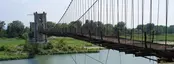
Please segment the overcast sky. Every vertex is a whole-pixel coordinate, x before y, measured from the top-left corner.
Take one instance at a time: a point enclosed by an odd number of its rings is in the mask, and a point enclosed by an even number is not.
[[[45,11],[47,14],[47,20],[50,21],[58,22],[58,21],[64,12],[71,0],[0,0],[0,20],[5,21],[7,23],[12,22],[14,20],[19,20],[23,22],[26,26],[29,26],[29,22],[33,21],[33,16],[27,14],[32,14],[37,11],[40,12],[41,12]],[[168,24],[170,25],[174,25],[174,7],[173,9],[174,4],[174,0],[169,0],[169,18]],[[160,25],[165,25],[165,0],[160,0],[160,20]],[[149,21],[149,0],[145,0],[145,15],[144,19],[145,23],[148,23]],[[157,4],[158,0],[152,0],[153,2],[153,23],[157,24],[156,23],[157,17]],[[130,28],[131,24],[130,22],[131,18],[131,0],[128,0],[128,25]],[[138,23],[137,18],[137,1],[139,0],[134,0],[135,10],[135,25],[139,24]],[[140,1],[140,10],[141,11],[141,0]],[[122,19],[124,22],[124,17],[123,19],[120,17],[120,22]],[[142,12],[140,12],[140,17],[141,15],[141,13]],[[141,16],[140,18],[138,19],[141,20]],[[120,4],[121,2],[121,0],[120,0]],[[121,14],[119,15],[122,16]],[[115,20],[117,19],[116,17]],[[85,0],[81,0],[83,1]],[[124,14],[122,15],[124,16]],[[121,9],[120,10],[121,12]]]
[[[48,21],[52,21],[57,22],[60,18],[62,15],[64,11],[67,7],[70,1],[71,0],[0,0],[0,20],[5,21],[7,23],[12,22],[14,20],[18,20],[22,21],[25,25],[29,26],[29,22],[33,21],[33,17],[32,15],[28,15],[28,14],[32,14],[37,11],[40,12],[41,12],[45,11],[47,14],[47,19]]]

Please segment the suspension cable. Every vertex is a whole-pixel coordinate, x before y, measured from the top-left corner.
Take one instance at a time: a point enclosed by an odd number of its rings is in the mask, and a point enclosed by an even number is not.
[[[144,37],[144,0],[142,0],[142,47],[143,45],[144,41],[143,43]]]
[[[81,3],[82,5],[82,0],[79,1],[79,6],[80,12],[79,12],[80,14],[79,17],[83,11],[82,7]],[[80,31],[79,31],[82,36],[83,34],[82,33],[82,29],[83,21],[84,17],[80,20],[81,24],[79,28],[80,28]]]
[[[75,5],[76,13],[75,14],[77,18],[78,16],[78,12],[79,14],[78,9],[78,0],[74,1],[76,2]],[[75,34],[78,34],[78,30],[76,26],[75,28],[74,31],[75,29]],[[76,50],[75,54],[76,52],[75,57],[75,61],[77,61],[77,54],[76,56],[77,52]],[[75,21],[75,20],[74,19],[74,21]],[[76,21],[77,21],[77,20],[76,19]]]
[[[103,8],[103,0],[100,0],[100,4],[101,2],[100,7],[100,11],[101,9],[100,14],[100,20],[102,24],[103,21],[103,16],[104,18],[103,14],[103,10],[102,12]],[[100,32],[101,41],[103,39],[102,35],[103,37],[103,31],[102,33],[103,27],[99,26],[101,27]]]
[[[90,18],[91,14],[90,16],[90,11],[92,8],[91,6],[91,8],[88,12],[88,18],[90,25],[88,27],[88,34],[91,40],[91,34],[90,27],[91,23]],[[90,0],[88,0],[88,6],[90,9]]]
[[[114,28],[115,16],[115,0],[112,0],[112,13],[113,11],[112,16],[112,22]]]
[[[58,22],[59,24],[60,22],[63,18],[69,9],[71,5],[74,0],[71,0],[71,1],[64,13],[61,18]]]
[[[108,15],[109,17],[108,12],[108,2],[109,4],[108,0],[106,0],[106,37],[108,34]]]
[[[107,32],[108,30],[108,36],[111,36],[111,32],[109,30],[111,29],[109,28],[112,24],[112,14],[111,16],[112,12],[112,2],[111,1],[113,0],[108,0],[107,6],[108,4],[107,9],[108,7],[108,13],[107,11],[108,15],[108,27]]]
[[[97,29],[97,38],[99,35],[99,28],[100,16],[100,0],[98,2],[98,21],[97,19],[98,23],[96,24],[98,24]]]
[[[94,22],[96,22],[97,22],[96,17],[96,13],[97,5],[94,5],[93,10]],[[96,25],[97,27],[96,23],[95,23],[94,34],[95,32],[94,36],[95,34],[95,38],[97,38],[97,29]],[[95,0],[93,0],[93,1],[94,1]],[[99,2],[99,1],[98,0],[98,2]],[[97,2],[97,4],[98,4],[98,3]]]
[[[65,15],[68,11],[70,8],[70,7],[74,1],[75,0],[71,0],[71,1],[67,8],[60,19],[57,24],[61,22]],[[47,30],[49,31],[54,28],[56,27],[56,23],[54,26]]]
[[[93,19],[93,12],[92,12],[95,5],[90,9],[89,13],[90,11],[90,29],[91,27],[90,32],[90,39],[91,37],[93,32],[92,23],[94,22]],[[90,4],[94,3],[92,1],[94,0],[90,0]]]
[[[157,31],[159,29],[159,14],[160,6],[159,8],[160,4],[160,0],[158,0],[158,3],[157,10],[158,8],[157,13]],[[156,33],[156,41],[158,41],[158,38]],[[158,33],[159,32],[157,32],[157,33]]]
[[[106,0],[103,0],[103,23],[102,21],[103,24],[106,23],[106,8],[105,10],[106,6],[105,7],[106,4]],[[104,27],[103,32],[103,36],[105,36],[106,32],[106,27]]]
[[[75,17],[77,17],[75,19],[79,16],[78,15],[78,0],[76,0],[75,9],[76,9],[75,13]],[[75,30],[74,28],[75,31],[75,34],[77,34],[77,28],[75,26]],[[73,20],[76,21],[77,21],[77,20]]]
[[[85,8],[83,13],[85,13],[85,12],[87,9],[87,2],[88,1],[84,0],[85,2]],[[85,24],[87,19],[87,15],[84,15],[85,18],[84,23]],[[86,31],[84,31],[84,32],[86,36]]]
[[[88,19],[90,22],[90,11],[89,9],[87,16],[88,14]],[[86,0],[88,1],[88,8],[90,8],[90,4],[89,6],[90,3],[90,0]],[[88,29],[89,31],[89,26]],[[91,6],[91,8],[92,8],[92,7]]]
[[[119,13],[119,0],[117,0],[117,24],[119,21],[119,17],[120,19],[119,15],[120,11]]]
[[[122,8],[121,15],[121,19],[123,22],[123,15],[124,7],[123,9],[124,4],[123,6],[124,2],[124,0],[122,0],[122,6],[121,10]]]
[[[152,41],[152,0],[150,0],[150,15],[149,13],[150,17],[149,15],[150,19],[150,41]],[[151,47],[151,42],[150,44],[150,49]]]
[[[83,32],[81,32],[83,36],[84,35],[83,31],[84,32],[83,30],[83,25],[85,24],[84,20],[85,22],[85,15],[82,19],[81,31]],[[83,5],[84,3],[85,2],[81,0],[81,6],[82,12],[81,15],[84,11],[85,7],[85,5]]]
[[[84,12],[83,13],[85,12],[86,9],[87,9],[87,4],[86,4],[86,0],[84,0],[84,3],[85,3],[85,7],[84,7],[85,9],[83,10]],[[84,16],[85,19],[84,19],[84,25],[86,23],[87,16],[86,15]],[[86,64],[86,55],[85,55],[85,58],[84,58],[84,64]],[[86,32],[84,31],[84,32]],[[86,33],[85,34],[86,35]],[[85,53],[85,54],[87,54]]]
[[[132,35],[131,39],[133,40],[133,46],[134,44],[134,0],[132,0],[132,13],[131,11],[132,15],[131,13],[132,17],[131,16],[132,20],[132,31],[131,35]]]
[[[126,27],[127,27],[127,0],[125,0],[125,27]],[[125,37],[126,38],[127,38],[126,32],[126,28],[125,28]],[[126,39],[125,38],[125,41],[125,45],[126,43]]]
[[[108,20],[110,25],[112,22],[112,14],[111,16],[112,12],[112,2],[111,1],[113,0],[107,0],[109,1],[108,4],[109,4],[108,8],[109,12],[108,10],[109,15],[109,19]]]
[[[138,11],[137,9],[138,12],[137,13],[138,19],[137,17],[138,22],[138,26],[140,24],[139,21],[139,0],[137,2],[138,5],[137,6]],[[138,41],[140,37],[140,33],[138,29]]]
[[[119,15],[120,11],[119,10],[119,0],[117,0],[117,24],[118,24],[120,16],[119,18]],[[119,37],[120,37],[118,33],[119,33],[119,29],[117,29],[117,33],[118,31],[117,35],[118,39],[117,37],[118,43],[120,43],[119,39],[120,41]]]
[[[167,32],[168,28],[167,30],[168,22],[168,4],[169,6],[168,0],[166,0],[166,22],[165,35],[165,51],[167,51],[166,47],[167,45],[167,35],[168,33],[167,34],[168,30]]]
[[[110,23],[112,26],[113,22],[113,0],[110,0],[110,8],[109,6],[110,10]],[[111,34],[110,33],[110,35],[111,35]]]
[[[79,0],[75,0],[77,1],[76,8],[77,6],[77,11],[76,9],[77,13],[77,19],[79,15]],[[78,32],[78,31],[77,30],[77,32]]]
[[[81,19],[89,10],[90,12],[90,9],[99,1],[97,0],[86,10],[88,11],[84,11],[86,12],[80,16],[77,20]]]
[[[111,1],[112,5],[112,26],[114,27],[115,26],[114,21],[115,23],[115,0],[113,0]],[[112,35],[114,35],[114,28],[112,28],[113,32],[112,30]],[[115,41],[114,39],[113,42]]]
[[[93,10],[95,6],[95,5],[91,8],[90,13],[91,15],[91,19],[89,20],[93,21]],[[91,5],[93,2],[93,0],[91,0]]]

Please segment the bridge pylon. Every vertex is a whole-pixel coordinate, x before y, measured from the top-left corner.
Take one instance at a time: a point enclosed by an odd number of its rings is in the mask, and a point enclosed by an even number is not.
[[[46,20],[47,22],[46,17],[46,13],[45,12],[41,13],[39,13],[35,12],[34,15],[34,22],[30,22],[30,32],[29,37],[30,35],[29,40],[31,43],[46,43],[47,41],[47,36],[41,32],[45,30],[46,30]]]

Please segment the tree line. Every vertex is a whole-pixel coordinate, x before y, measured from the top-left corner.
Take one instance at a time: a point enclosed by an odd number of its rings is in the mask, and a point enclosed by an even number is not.
[[[126,27],[126,24],[122,21],[119,22],[115,25],[109,24],[105,24],[99,21],[96,22],[92,20],[86,20],[84,24],[83,25],[81,20],[80,22],[79,20],[77,21],[73,21],[68,24],[66,23],[58,23],[58,24],[51,22],[47,22],[47,27],[48,25],[47,30],[48,28],[50,33],[54,33],[58,32],[61,33],[66,32],[71,33],[86,34],[97,35],[101,35],[101,34],[106,36],[110,36],[117,35],[118,31],[119,33],[119,35],[128,35],[128,36],[132,34],[132,33],[137,34],[141,34],[146,32],[147,35],[153,35],[151,34],[158,35],[165,34],[166,32],[166,26],[160,25],[156,25],[152,23],[148,23],[144,25],[138,25],[138,26],[134,28],[130,28]],[[174,25],[171,25],[167,27],[167,33],[169,34],[173,34],[174,32]]]
[[[95,22],[97,21],[90,20],[86,20],[85,23],[82,24],[82,21],[78,21],[80,20],[76,21],[73,21],[69,23],[59,23],[57,24],[53,22],[49,21],[48,21],[46,25],[47,27],[47,31],[49,31],[49,33],[58,33],[56,32],[63,33],[67,32],[70,33],[75,33],[84,34],[88,34],[90,33],[92,35],[101,35],[110,36],[117,35],[118,31],[120,35],[131,35],[132,33],[139,34],[143,34],[141,33],[145,32],[150,35],[150,34],[154,33],[156,35],[165,34],[166,30],[166,26],[160,25],[156,25],[152,23],[148,23],[144,25],[139,25],[135,28],[130,28],[126,27],[126,25],[125,23],[121,21],[119,22],[115,25],[109,24],[105,24],[99,21]],[[14,21],[10,22],[12,23],[6,24],[5,21],[0,21],[0,38],[4,37],[11,38],[17,38],[15,37],[22,38],[27,38],[29,33],[30,33],[30,28],[25,26],[21,21],[18,20]],[[173,34],[174,32],[174,25],[171,25],[167,27],[167,33],[169,34]],[[5,30],[5,25],[7,25],[7,27]]]
[[[6,23],[4,22],[6,21],[0,21],[0,38],[4,38],[2,37],[9,38],[20,38],[24,39],[27,38],[28,34],[30,29],[27,27],[25,27],[25,26],[21,21],[17,20],[13,21],[11,23],[7,24],[7,28],[5,28]]]

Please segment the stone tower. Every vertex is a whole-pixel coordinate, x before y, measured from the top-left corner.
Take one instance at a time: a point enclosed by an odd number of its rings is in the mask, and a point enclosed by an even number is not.
[[[30,25],[30,29],[31,35],[30,33],[31,38],[30,36],[30,42],[42,43],[46,43],[47,41],[47,37],[44,33],[43,35],[43,32],[46,28],[46,13],[45,12],[41,13],[39,13],[35,12],[34,15],[34,22],[31,22]]]

